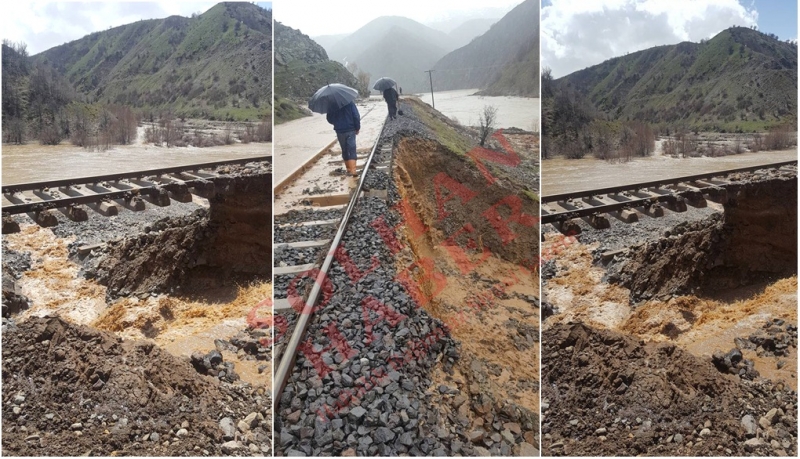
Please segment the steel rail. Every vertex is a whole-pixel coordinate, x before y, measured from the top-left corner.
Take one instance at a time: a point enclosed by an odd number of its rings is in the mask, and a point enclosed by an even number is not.
[[[540,199],[542,203],[561,202],[577,198],[590,198],[603,195],[616,194],[620,192],[650,188],[655,188],[665,185],[672,185],[728,175],[735,173],[748,172],[765,169],[772,169],[790,165],[797,164],[797,160],[747,167],[681,177],[599,189],[545,196]],[[572,209],[550,213],[543,210],[540,223],[545,224],[554,223],[565,220],[637,207],[650,203],[663,202],[673,202],[679,197],[687,197],[721,188],[717,186],[705,186],[687,190],[674,190],[670,193],[656,196],[634,197],[615,203],[602,203],[598,206],[587,203],[589,207]]]
[[[778,168],[788,165],[797,164],[797,160],[787,161],[720,171],[651,181],[596,189],[586,190],[541,196],[540,202],[544,203],[546,202],[565,201],[569,199],[588,197],[599,195],[618,193],[624,191],[646,188],[657,187],[684,182],[700,180],[742,172],[751,172],[756,170]]]
[[[253,157],[193,164],[137,171],[118,173],[76,178],[52,180],[48,181],[3,185],[2,190],[2,194],[12,194],[17,192],[69,186],[90,183],[97,183],[107,181],[116,181],[147,176],[179,173],[187,171],[195,171],[201,169],[210,169],[220,166],[236,164],[243,164],[251,162],[272,162],[272,156],[255,156]]]
[[[140,195],[153,195],[159,188],[168,191],[172,188],[169,184],[156,184],[149,186],[141,186],[137,188],[113,191],[99,192],[92,194],[77,196],[71,196],[64,198],[55,198],[38,201],[21,203],[14,203],[2,207],[2,213],[11,215],[32,212],[39,212],[50,209],[60,208],[64,208],[76,205],[93,203],[117,199],[129,198]],[[200,184],[206,179],[186,180],[183,183],[190,187]],[[12,196],[8,200],[16,198]]]
[[[376,150],[381,141],[388,117],[388,114],[381,126],[380,133],[363,167],[360,178],[342,218],[329,250],[322,264],[318,275],[301,312],[280,363],[276,369],[273,381],[273,403],[280,403],[280,397],[288,381],[290,371],[294,364],[299,345],[307,329],[309,321],[320,295],[322,286],[333,261],[335,252],[341,242],[354,209],[358,201],[367,174]]]

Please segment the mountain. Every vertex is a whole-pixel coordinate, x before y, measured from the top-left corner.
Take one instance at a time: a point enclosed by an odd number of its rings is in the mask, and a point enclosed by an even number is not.
[[[497,22],[498,18],[474,18],[466,21],[448,33],[456,49],[466,45],[475,38],[485,33],[490,29],[491,25]]]
[[[180,116],[238,120],[259,120],[271,115],[272,12],[250,3],[219,3],[204,13],[190,18],[174,16],[163,19],[144,20],[99,32],[48,50],[32,57],[34,62],[51,66],[67,78],[77,91],[92,101],[127,105],[141,109],[170,110]]]
[[[503,78],[503,73],[507,74],[504,81],[517,75],[523,75],[525,81],[538,80],[539,0],[526,0],[514,8],[482,35],[474,39],[468,44],[444,56],[435,64],[434,89],[443,90],[486,88]],[[502,94],[506,89],[515,95],[538,96],[538,83],[533,86],[527,84],[514,88],[505,83],[494,88]],[[534,47],[537,51],[535,55],[530,52]],[[526,93],[518,93],[523,87]]]
[[[425,71],[431,69],[433,65],[446,51],[441,48],[403,28],[395,26],[389,30],[387,34],[372,46],[356,57],[353,61],[358,64],[360,68],[370,74],[370,88],[377,79],[386,76],[393,78],[406,93],[423,91],[429,88],[429,79]]]
[[[324,35],[312,37],[311,36],[312,40],[327,50],[334,45],[344,38],[348,36],[348,34],[335,34],[333,35]]]
[[[340,83],[353,87],[358,86],[355,77],[340,63],[329,60],[325,49],[300,31],[286,26],[276,20],[275,25],[275,122],[279,123],[305,116],[304,109],[299,108],[323,85],[331,83]]]
[[[395,31],[402,30],[418,39],[446,52],[452,50],[455,46],[451,37],[444,33],[404,17],[394,16],[382,16],[371,21],[353,33],[333,44],[330,48],[326,48],[331,59],[343,62],[350,62],[355,61],[362,69],[369,63],[359,61],[359,56],[371,50],[375,50],[376,45],[384,44],[387,40],[391,40]],[[399,37],[393,38],[399,41]]]
[[[535,39],[519,49],[517,57],[505,66],[497,77],[486,89],[479,91],[480,95],[498,96],[540,97],[539,61],[539,40]]]
[[[778,41],[776,37],[743,27],[732,27],[701,43],[682,42],[676,45],[661,46],[619,57],[571,74],[554,81],[555,88],[568,87],[589,101],[599,110],[611,118],[623,120],[638,120],[669,125],[681,124],[704,130],[759,130],[771,125],[787,122],[796,125],[797,110],[798,52],[796,44]]]
[[[395,79],[406,92],[424,91],[428,88],[428,78],[424,71],[430,69],[437,60],[455,47],[456,41],[448,35],[407,18],[394,16],[384,16],[373,20],[355,32],[327,48],[330,57],[351,67],[360,69],[370,75],[370,85],[379,78],[386,76]]]

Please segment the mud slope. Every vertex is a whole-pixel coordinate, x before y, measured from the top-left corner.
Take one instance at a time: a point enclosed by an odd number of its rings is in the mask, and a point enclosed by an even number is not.
[[[797,455],[797,397],[795,392],[765,380],[737,382],[733,376],[723,374],[709,361],[699,359],[671,343],[649,344],[613,331],[595,329],[583,324],[555,324],[544,331],[542,339],[546,345],[542,358],[543,388],[543,455],[562,455],[620,456],[624,455],[691,456]]]
[[[235,386],[199,374],[187,359],[176,358],[151,343],[123,340],[112,334],[73,324],[57,318],[30,318],[19,325],[4,325],[2,334],[3,428],[3,455],[111,456],[118,455],[247,455],[270,452],[271,406],[263,388],[255,390],[247,386]],[[234,419],[248,423],[246,431],[237,435],[237,442],[226,443],[235,435]],[[228,433],[220,426],[230,422]]]

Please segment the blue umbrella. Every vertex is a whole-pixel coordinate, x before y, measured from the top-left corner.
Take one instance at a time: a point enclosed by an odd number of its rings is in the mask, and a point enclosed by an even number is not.
[[[319,89],[310,99],[308,105],[309,109],[315,112],[324,114],[338,109],[354,101],[358,96],[358,92],[353,88],[340,84],[329,84]]]
[[[396,81],[390,78],[386,77],[381,77],[383,78],[378,79],[372,88],[379,91],[383,91],[396,86]]]

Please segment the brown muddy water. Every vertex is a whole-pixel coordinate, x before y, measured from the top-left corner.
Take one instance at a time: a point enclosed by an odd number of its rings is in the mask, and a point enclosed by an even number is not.
[[[140,127],[140,134],[135,145],[116,146],[106,151],[92,151],[88,149],[71,145],[66,142],[56,146],[47,146],[32,142],[25,145],[2,145],[2,181],[3,185],[89,176],[122,172],[128,172],[165,167],[268,155],[272,155],[272,143],[260,143],[238,144],[201,148],[192,147],[168,148],[146,144],[142,141],[144,128]]]
[[[659,155],[637,159],[624,163],[613,163],[589,157],[580,160],[568,159],[561,157],[542,161],[542,196],[636,183],[665,178],[683,176],[751,166],[760,164],[793,160],[797,160],[797,148],[789,150],[757,152],[720,157],[676,158]]]

